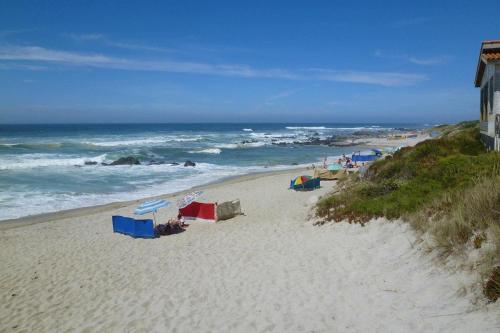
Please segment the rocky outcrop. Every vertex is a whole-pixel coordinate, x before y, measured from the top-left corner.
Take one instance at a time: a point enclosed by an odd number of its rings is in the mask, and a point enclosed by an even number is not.
[[[103,163],[103,165],[115,166],[120,165],[139,165],[141,164],[139,160],[136,158],[132,156],[126,156],[128,157],[123,157],[116,160],[109,164],[107,164]]]
[[[184,167],[186,167],[190,166],[195,167],[196,165],[197,164],[189,160],[186,160],[185,164],[184,162]]]

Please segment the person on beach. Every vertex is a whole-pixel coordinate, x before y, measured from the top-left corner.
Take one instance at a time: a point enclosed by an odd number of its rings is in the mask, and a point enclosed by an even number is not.
[[[180,210],[179,211],[177,218],[177,219],[182,227],[186,226],[185,220]]]
[[[179,212],[176,218],[171,218],[164,224],[159,224],[156,228],[158,234],[161,235],[167,235],[179,233],[185,231],[185,227],[188,226],[185,222],[181,212]]]

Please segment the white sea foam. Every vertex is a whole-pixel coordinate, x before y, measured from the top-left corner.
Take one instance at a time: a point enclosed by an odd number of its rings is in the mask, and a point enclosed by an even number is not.
[[[98,156],[78,157],[62,157],[61,155],[47,154],[26,154],[21,156],[3,156],[0,162],[0,170],[25,169],[55,166],[65,166],[84,165],[88,161],[92,161],[100,163],[106,160],[106,153]]]
[[[250,132],[250,136],[258,138],[264,138],[269,136],[269,133],[255,132],[251,133]]]
[[[328,128],[324,126],[288,126],[287,125],[286,129],[293,130],[297,130],[301,129],[308,130],[319,130],[332,129],[336,129],[334,128]]]
[[[226,144],[222,144],[216,145],[216,148],[225,149],[235,149],[252,148],[261,147],[271,143],[270,142],[262,141],[255,141],[255,142],[235,143]]]
[[[285,129],[292,130],[372,130],[383,129],[381,128],[383,127],[376,125],[372,125],[374,126],[367,126],[347,127],[327,127],[323,126],[309,127],[304,126],[290,127],[290,126]],[[383,128],[384,129],[390,129],[388,128]]]
[[[3,206],[0,212],[0,220],[15,218],[36,214],[52,212],[61,210],[99,205],[114,202],[140,199],[146,197],[177,192],[224,178],[256,172],[275,170],[289,169],[290,166],[279,165],[267,168],[260,166],[247,167],[225,166],[206,163],[197,163],[196,168],[186,168],[181,166],[159,165],[146,166],[142,165],[131,168],[112,167],[93,168],[91,172],[96,172],[105,176],[116,172],[131,173],[137,176],[150,176],[149,180],[137,181],[130,181],[129,184],[138,185],[137,189],[129,191],[121,191],[114,193],[95,193],[91,194],[63,193],[49,193],[40,191],[20,192],[10,191],[0,192],[0,202]],[[159,182],[154,179],[155,174],[165,174],[169,174],[170,179]]]
[[[87,141],[83,144],[88,144],[96,146],[108,147],[129,146],[142,146],[162,144],[166,143],[175,142],[193,142],[201,140],[203,137],[198,135],[194,136],[179,136],[169,136],[140,139],[117,140],[103,141],[98,140],[92,141]]]
[[[220,144],[216,146],[216,148],[225,149],[235,149],[239,148],[239,145],[235,143],[230,143],[228,144]]]
[[[127,146],[144,145],[157,144],[165,142],[165,140],[161,139],[138,139],[136,140],[130,140],[108,141],[98,141],[84,142],[84,144],[87,144],[97,146],[108,147]]]
[[[205,149],[196,151],[190,151],[188,152],[193,154],[196,153],[213,154],[219,154],[223,151],[219,148],[209,148]]]
[[[253,132],[253,129],[249,128],[244,128],[243,131],[248,132]]]
[[[257,142],[250,142],[242,144],[240,144],[244,147],[261,147],[266,145],[268,143],[260,141],[259,141]]]
[[[374,130],[386,130],[391,128],[383,128],[379,126],[363,126],[361,127],[344,127],[334,128],[337,130]]]

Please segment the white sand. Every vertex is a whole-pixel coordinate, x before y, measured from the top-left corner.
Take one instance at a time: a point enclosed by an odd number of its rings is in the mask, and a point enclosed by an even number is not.
[[[246,216],[215,224],[192,224],[185,233],[149,240],[135,239],[111,232],[111,214],[131,214],[133,206],[82,211],[66,219],[0,230],[0,331],[49,332],[81,331],[88,332],[331,332],[339,331],[376,332],[498,332],[500,328],[500,304],[482,305],[476,293],[462,293],[473,281],[466,273],[450,273],[421,250],[412,231],[403,223],[371,222],[364,227],[342,223],[316,227],[306,220],[309,209],[318,196],[331,190],[335,183],[324,182],[321,190],[305,193],[287,190],[292,173],[282,173],[209,186],[204,197],[219,201],[240,198]],[[174,206],[161,211],[161,220],[174,214]]]

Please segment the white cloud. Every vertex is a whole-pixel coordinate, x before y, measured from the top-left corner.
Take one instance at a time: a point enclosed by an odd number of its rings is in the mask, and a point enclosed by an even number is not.
[[[157,52],[161,52],[172,53],[179,52],[178,50],[171,48],[167,48],[154,46],[131,43],[119,42],[107,40],[104,43],[109,46],[125,49],[136,50],[150,51]]]
[[[104,35],[102,34],[97,33],[87,34],[78,34],[70,33],[66,33],[62,35],[70,38],[76,41],[92,41],[99,40],[104,38]]]
[[[160,52],[178,52],[176,49],[160,47],[134,43],[116,41],[109,39],[106,35],[97,33],[91,34],[82,34],[66,33],[62,36],[68,37],[73,40],[79,42],[88,42],[95,41],[100,43],[100,44],[112,47],[124,49],[145,51]]]
[[[267,102],[269,102],[277,100],[286,98],[295,94],[301,90],[302,89],[295,89],[293,90],[289,90],[283,91],[279,93],[274,95],[267,98]]]
[[[435,65],[446,64],[449,60],[450,56],[437,56],[425,58],[417,57],[405,54],[392,54],[385,52],[381,50],[376,50],[374,54],[377,58],[392,59],[401,60],[415,64],[423,66],[430,66]]]
[[[425,66],[432,65],[444,64],[448,62],[448,57],[442,56],[439,57],[425,58],[409,57],[408,60],[412,63]]]
[[[0,63],[0,70],[21,70],[38,71],[47,70],[48,68],[44,66],[27,64],[23,64],[8,62],[10,63]]]
[[[108,69],[138,71],[149,71],[194,74],[225,76],[249,78],[268,78],[294,80],[316,80],[342,82],[360,83],[387,86],[402,86],[415,84],[427,79],[426,75],[407,73],[348,71],[341,71],[319,68],[300,70],[289,70],[277,68],[257,69],[247,65],[235,64],[215,64],[166,60],[155,61],[113,57],[100,54],[90,54],[56,50],[35,46],[0,46],[0,60],[11,61],[19,61],[100,68]]]
[[[316,78],[320,80],[343,82],[360,83],[388,86],[406,86],[413,85],[428,79],[426,75],[409,73],[385,72],[348,71],[338,71],[323,69],[311,69],[310,71],[315,74]]]

